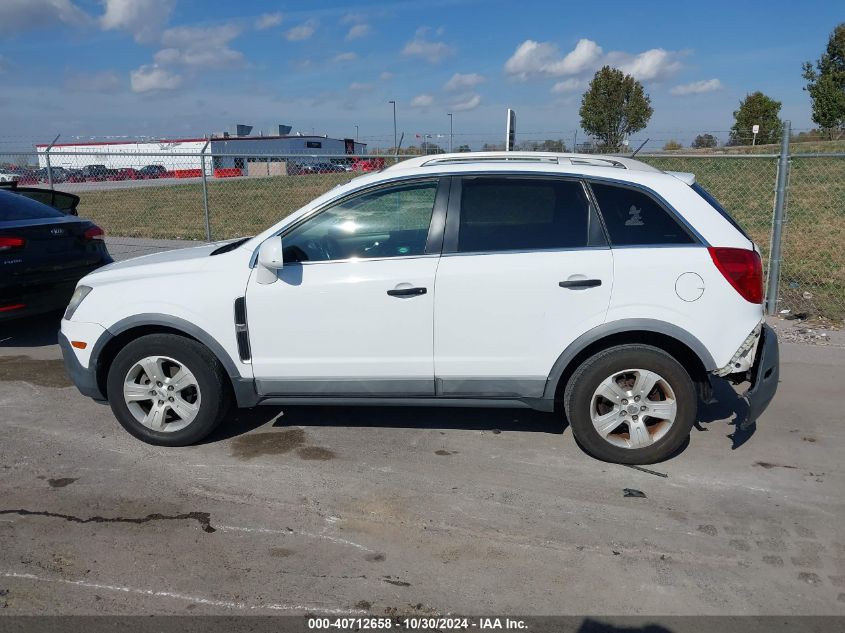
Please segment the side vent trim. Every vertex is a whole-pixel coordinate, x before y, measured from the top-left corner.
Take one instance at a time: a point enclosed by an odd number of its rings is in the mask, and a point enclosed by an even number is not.
[[[234,303],[234,317],[236,338],[240,360],[243,362],[251,362],[251,352],[247,324],[245,297],[238,297]]]

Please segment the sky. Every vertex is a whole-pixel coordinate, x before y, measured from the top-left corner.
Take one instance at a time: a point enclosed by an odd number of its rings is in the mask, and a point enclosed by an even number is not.
[[[0,0],[0,150],[50,141],[58,133],[63,142],[95,138],[200,136],[232,129],[240,122],[268,132],[279,124],[292,125],[295,131],[341,137],[355,136],[372,147],[393,145],[392,99],[396,101],[398,131],[405,134],[404,145],[419,144],[418,135],[432,134],[445,147],[451,111],[455,145],[503,141],[507,107],[517,111],[517,140],[583,139],[578,113],[581,96],[596,69],[608,63],[638,77],[651,97],[654,114],[647,129],[633,135],[632,144],[650,138],[649,147],[658,147],[671,138],[687,143],[699,132],[711,131],[724,143],[738,103],[747,93],[760,90],[783,103],[781,118],[792,120],[793,130],[812,128],[809,97],[803,89],[801,63],[819,57],[834,26],[845,18],[840,2],[747,2],[712,0],[707,3],[604,0],[600,2],[472,0],[319,1],[98,0]]]

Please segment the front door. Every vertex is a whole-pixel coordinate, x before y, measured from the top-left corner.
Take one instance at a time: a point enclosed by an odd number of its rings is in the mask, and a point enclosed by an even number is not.
[[[434,394],[433,343],[434,280],[441,246],[428,236],[439,183],[437,178],[383,186],[347,197],[282,234],[285,262],[275,283],[262,285],[252,275],[247,292],[247,315],[257,391],[262,395],[407,397],[429,396]]]

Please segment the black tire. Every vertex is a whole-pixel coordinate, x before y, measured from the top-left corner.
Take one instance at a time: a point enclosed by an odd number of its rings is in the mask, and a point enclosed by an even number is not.
[[[232,404],[229,380],[219,360],[203,345],[191,339],[173,334],[151,334],[131,341],[117,354],[109,369],[107,380],[108,399],[112,410],[119,423],[133,436],[149,444],[165,446],[185,446],[193,444],[205,438],[222,422]],[[170,432],[156,431],[140,423],[133,415],[123,398],[123,383],[130,369],[139,361],[147,357],[157,355],[164,356],[177,360],[193,373],[202,396],[196,417],[184,428]]]
[[[640,344],[627,344],[608,348],[585,360],[574,373],[567,384],[564,394],[565,413],[577,442],[592,456],[605,461],[624,464],[649,464],[661,461],[673,455],[687,439],[697,416],[698,399],[693,383],[687,371],[674,357],[659,348]],[[640,448],[627,448],[613,444],[601,436],[594,426],[591,417],[591,408],[595,391],[603,381],[614,374],[635,368],[656,372],[667,382],[674,393],[676,404],[676,418],[662,437],[647,446]]]

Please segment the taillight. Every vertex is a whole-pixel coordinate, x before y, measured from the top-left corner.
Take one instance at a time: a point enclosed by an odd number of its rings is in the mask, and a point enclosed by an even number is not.
[[[755,251],[746,249],[710,247],[709,251],[713,262],[726,279],[746,301],[760,305],[763,301],[763,283],[762,264],[759,254]]]
[[[25,239],[18,237],[0,236],[0,252],[4,252],[8,251],[22,248],[25,244]]]
[[[96,239],[100,240],[104,239],[104,233],[103,229],[97,226],[93,226],[84,232],[84,239],[88,240],[92,240]]]

